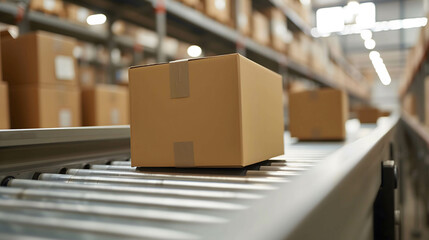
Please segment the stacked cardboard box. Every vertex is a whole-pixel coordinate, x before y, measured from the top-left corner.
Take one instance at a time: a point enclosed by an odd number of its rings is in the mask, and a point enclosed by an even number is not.
[[[292,41],[292,34],[288,32],[287,25],[287,20],[283,12],[276,8],[271,8],[267,11],[267,15],[270,17],[271,43],[272,47],[276,50],[283,53],[286,53],[288,48],[288,44]]]
[[[97,70],[96,67],[90,64],[80,64],[79,67],[79,84],[81,88],[89,88],[93,87],[96,83]]]
[[[304,91],[289,93],[289,128],[291,136],[303,140],[340,140],[345,139],[346,135],[345,123],[348,118],[348,99],[346,93],[340,90],[332,89],[322,89],[318,90]]]
[[[57,15],[55,16],[63,17],[66,15],[65,13],[63,1],[59,0],[31,0],[30,3],[30,9],[52,15]]]
[[[4,82],[0,80],[0,129],[6,129],[10,128],[9,109],[8,88],[7,83]]]
[[[97,84],[92,88],[82,89],[82,107],[83,125],[88,126],[118,125],[124,125],[129,124],[129,99],[128,90],[126,87],[113,85]]]
[[[252,19],[251,21],[252,13],[252,1],[250,0],[238,0],[240,5],[240,11],[238,12],[238,16],[236,16],[237,20],[236,21],[238,25],[237,26],[238,31],[242,34],[248,36],[250,36],[252,31]]]
[[[298,33],[294,34],[292,42],[291,42],[288,50],[288,54],[292,59],[300,64],[304,65],[308,65],[308,64],[310,53],[311,39],[303,33]]]
[[[363,123],[376,123],[379,117],[383,116],[382,115],[381,111],[377,108],[368,106],[362,106],[356,109],[356,115],[360,122]]]
[[[76,60],[73,55],[73,50],[76,44],[73,39],[43,32],[36,32],[23,35],[15,39],[7,32],[2,32],[1,48],[3,76],[5,81],[9,83],[11,123],[12,128],[29,128],[68,127],[81,125],[80,94],[77,79],[77,67]]]
[[[232,1],[230,0],[204,0],[205,13],[210,17],[215,19],[220,22],[230,26],[234,26],[232,15]]]
[[[72,22],[78,24],[86,26],[88,26],[87,21],[86,21],[88,16],[92,15],[93,13],[94,12],[89,9],[84,7],[69,3],[67,3],[65,7],[66,11],[67,19]]]
[[[275,156],[283,154],[283,120],[282,81],[281,76],[237,54],[226,55],[132,68],[130,70],[131,118],[131,150],[133,166],[172,167],[240,167],[256,163]]]
[[[424,92],[425,92],[424,97],[425,101],[424,99],[425,117],[425,125],[429,127],[429,77],[426,77],[424,84]]]
[[[254,11],[252,15],[253,27],[252,36],[255,41],[263,45],[269,45],[270,43],[270,23],[268,19],[265,15],[260,12]]]

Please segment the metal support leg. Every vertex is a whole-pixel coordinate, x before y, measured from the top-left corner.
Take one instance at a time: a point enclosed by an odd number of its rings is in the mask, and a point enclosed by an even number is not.
[[[374,240],[395,240],[395,209],[394,194],[394,190],[397,186],[396,167],[394,161],[384,161],[382,164],[382,182],[375,201],[373,206],[374,210],[374,214],[373,218],[374,224]]]
[[[167,22],[166,21],[166,16],[165,1],[163,0],[157,0],[156,3],[155,9],[156,13],[156,29],[158,37],[158,43],[156,51],[157,51],[157,61],[160,62],[166,62],[167,60],[163,50],[163,47],[164,39],[166,35]]]

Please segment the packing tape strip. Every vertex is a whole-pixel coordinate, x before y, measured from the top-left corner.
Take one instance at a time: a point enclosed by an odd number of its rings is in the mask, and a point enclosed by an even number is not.
[[[194,162],[194,149],[193,142],[174,142],[174,152],[175,166],[178,167],[192,167],[195,165]]]
[[[174,99],[175,98],[185,98],[190,96],[189,82],[188,59],[184,60],[174,61],[169,63],[170,85],[170,97]]]

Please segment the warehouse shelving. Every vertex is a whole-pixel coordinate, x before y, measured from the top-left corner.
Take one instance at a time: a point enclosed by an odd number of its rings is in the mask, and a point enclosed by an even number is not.
[[[231,51],[235,51],[235,44],[241,43],[249,51],[255,55],[256,61],[261,63],[260,59],[267,59],[269,63],[262,62],[262,64],[269,66],[274,70],[285,68],[289,71],[316,82],[321,85],[337,88],[345,88],[333,81],[312,71],[309,67],[298,63],[294,61],[285,55],[270,48],[257,43],[251,39],[241,35],[234,29],[224,25],[206,16],[202,13],[173,0],[164,0],[167,15],[164,20],[164,24],[167,24],[167,18],[177,18],[183,22],[178,23],[182,31],[177,31],[178,27],[168,24],[168,33],[176,38],[191,42],[193,38],[200,38],[193,35],[192,31],[183,26],[191,24],[193,30],[196,27],[225,41],[225,45],[229,45]],[[161,20],[156,17],[154,9],[159,1],[155,0],[137,1],[133,0],[122,2],[106,0],[89,1],[73,0],[66,1],[106,13],[110,19],[120,19],[159,31],[157,24],[159,25]],[[99,32],[87,28],[58,18],[53,16],[49,16],[39,12],[29,11],[28,16],[29,23],[32,28],[44,30],[67,35],[75,37],[79,39],[96,43],[107,43],[108,47],[120,46],[128,48],[136,47],[133,39],[122,36],[113,36],[113,44],[108,43],[111,35],[108,30]],[[306,34],[310,34],[310,29],[300,17],[290,9],[285,7],[281,1],[271,0],[270,3],[283,10],[288,19],[301,31]],[[22,13],[17,5],[8,3],[0,3],[0,12],[3,15],[0,20],[15,25],[17,16]],[[352,97],[362,101],[367,101],[367,96],[362,94],[354,89],[346,89]],[[144,47],[144,53],[157,54],[157,49]],[[158,59],[158,61],[166,61],[166,59]],[[183,31],[192,32],[183,34]]]

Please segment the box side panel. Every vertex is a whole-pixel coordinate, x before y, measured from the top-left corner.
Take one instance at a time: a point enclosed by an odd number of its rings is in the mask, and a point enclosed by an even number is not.
[[[284,126],[282,80],[281,76],[247,59],[239,57],[240,64],[241,102],[242,141],[243,143],[243,165],[248,165],[265,160],[272,157],[284,154],[284,146],[283,142]]]
[[[96,125],[124,125],[129,124],[129,117],[128,96],[128,92],[125,87],[104,85],[97,85],[95,92],[95,105]]]
[[[189,97],[179,98],[170,98],[170,73],[168,64],[130,69],[131,133],[132,166],[180,166],[176,159],[191,154],[192,165],[197,167],[222,166],[240,166],[240,146],[238,100],[237,65],[236,55],[208,58],[189,62]]]
[[[329,89],[321,89],[323,90],[310,91],[291,93],[289,96],[289,118],[290,116],[289,129],[292,137],[296,137],[302,140],[340,140],[345,138],[345,120],[347,108],[345,106],[347,105],[346,100],[341,90]]]
[[[35,128],[40,127],[40,115],[39,100],[38,95],[37,86],[33,85],[9,85],[9,102],[10,112],[11,128]]]
[[[95,90],[93,89],[83,89],[81,93],[82,99],[81,97],[82,113],[82,124],[85,126],[94,126],[98,124],[96,124],[95,113]]]
[[[26,83],[34,83],[38,81],[37,56],[37,43],[35,34],[28,34],[15,39],[10,38],[6,40],[2,39],[1,44],[2,51],[1,51],[3,62],[2,60],[2,64],[3,80],[8,82],[10,86],[11,85]]]
[[[6,83],[0,80],[0,129],[9,129],[10,127],[9,107],[8,87]]]

